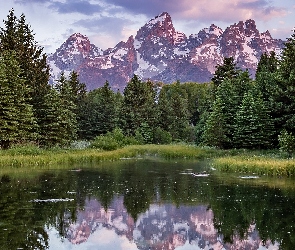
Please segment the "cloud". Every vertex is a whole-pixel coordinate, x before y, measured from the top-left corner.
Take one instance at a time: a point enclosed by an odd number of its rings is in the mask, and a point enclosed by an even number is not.
[[[14,0],[14,3],[19,4],[36,3],[44,3],[51,2],[51,0]]]
[[[280,38],[284,40],[285,40],[290,37],[294,30],[295,29],[290,26],[286,25],[283,26],[275,28],[269,30],[273,38]]]
[[[51,3],[49,7],[50,8],[57,11],[59,14],[78,13],[85,15],[92,15],[96,13],[100,13],[103,9],[103,7],[99,4],[93,4],[89,2],[91,1],[81,0],[83,1],[75,0],[68,0],[65,2],[60,2],[56,1],[52,2]],[[37,0],[32,0],[35,1]]]
[[[268,20],[274,17],[286,15],[287,11],[285,9],[272,6],[270,1],[262,0],[217,0],[213,1],[203,0],[181,0],[183,1],[175,0],[164,1],[152,0],[149,1],[145,0],[124,0],[126,1],[118,0],[108,0],[107,2],[123,8],[127,11],[134,13],[140,13],[150,17],[152,17],[164,11],[166,11],[172,15],[176,19],[196,20],[203,22],[210,20],[215,21],[229,22],[243,20],[250,18],[253,18],[263,20]]]
[[[82,19],[73,23],[74,26],[80,26],[92,32],[99,33],[107,33],[115,35],[121,33],[125,26],[132,24],[132,21],[125,19],[117,17],[113,17],[100,15],[99,17],[88,19]]]
[[[84,29],[93,43],[98,44],[102,48],[108,48],[120,41],[126,41],[130,35],[133,35],[136,31],[129,28],[133,23],[133,21],[123,18],[117,17],[113,17],[100,15],[99,17],[80,20],[73,23],[73,27],[80,27]]]

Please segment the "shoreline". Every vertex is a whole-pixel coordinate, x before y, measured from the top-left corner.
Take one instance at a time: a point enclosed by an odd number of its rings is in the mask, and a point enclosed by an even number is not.
[[[181,144],[161,145],[151,145],[133,145],[111,151],[105,151],[94,149],[47,149],[31,148],[29,151],[26,147],[17,149],[3,150],[0,153],[0,173],[4,171],[9,173],[9,170],[31,170],[70,169],[74,166],[86,164],[97,164],[102,162],[115,161],[131,158],[146,157],[150,156],[162,159],[201,160],[207,159],[211,161],[210,165],[219,171],[224,172],[255,173],[259,175],[278,176],[291,176],[295,175],[295,159],[286,158],[279,150],[274,151],[228,150],[224,150],[198,147],[194,145]]]

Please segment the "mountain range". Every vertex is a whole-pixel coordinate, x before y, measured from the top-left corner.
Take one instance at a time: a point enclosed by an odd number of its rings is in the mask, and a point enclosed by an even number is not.
[[[231,25],[224,30],[213,24],[208,28],[204,28],[196,34],[192,34],[188,37],[183,33],[175,30],[171,17],[166,11],[147,22],[147,23],[138,30],[136,36],[130,36],[126,42],[121,41],[113,48],[102,50],[91,43],[87,37],[79,33],[72,34],[53,54],[48,55],[48,63],[51,69],[51,84],[57,79],[61,72],[69,73],[74,70],[79,74],[80,81],[86,84],[88,91],[103,86],[107,80],[113,89],[123,90],[130,79],[135,74],[143,80],[159,81],[165,83],[171,83],[176,81],[185,82],[196,82],[201,83],[210,81],[216,69],[216,65],[222,64],[224,57],[233,57],[240,68],[249,70],[250,74],[254,76],[258,61],[262,53],[273,51],[280,55],[285,41],[278,39],[273,39],[269,31],[259,33],[254,20],[240,21]]]

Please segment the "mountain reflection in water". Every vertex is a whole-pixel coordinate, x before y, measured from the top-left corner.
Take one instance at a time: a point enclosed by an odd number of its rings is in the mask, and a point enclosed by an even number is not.
[[[278,189],[274,183],[275,179],[259,178],[242,178],[238,175],[223,175],[211,169],[206,162],[200,163],[186,161],[182,162],[161,162],[154,160],[127,160],[122,162],[108,163],[79,171],[45,171],[31,177],[15,177],[7,175],[0,176],[0,249],[20,249],[81,250],[112,249],[116,250],[149,249],[177,249],[188,250],[192,249],[235,250],[292,249],[295,245],[295,182],[290,179],[281,179],[286,185]]]
[[[221,234],[220,236],[214,226],[214,216],[212,210],[203,205],[195,206],[181,206],[178,208],[171,204],[151,204],[149,210],[139,216],[135,223],[133,219],[127,212],[123,204],[123,197],[116,197],[107,212],[96,199],[90,199],[86,202],[84,211],[79,211],[76,223],[70,225],[66,234],[68,241],[74,244],[82,244],[88,240],[90,241],[83,247],[105,247],[105,249],[208,249],[212,249],[216,250],[227,249],[279,249],[277,244],[272,245],[270,241],[263,243],[259,236],[254,223],[249,226],[247,238],[242,240],[235,236],[232,244],[224,243]]]

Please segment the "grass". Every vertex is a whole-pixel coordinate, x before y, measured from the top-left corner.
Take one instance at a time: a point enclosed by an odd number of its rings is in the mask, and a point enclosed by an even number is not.
[[[181,144],[172,144],[170,145],[133,145],[111,151],[104,151],[96,149],[50,149],[46,150],[33,146],[18,147],[7,150],[0,150],[0,173],[10,172],[13,171],[18,172],[31,170],[58,169],[71,169],[77,167],[89,166],[89,164],[95,165],[101,162],[110,161],[116,161],[125,158],[134,158],[151,156],[166,159],[188,159],[193,160],[210,159],[213,167],[223,172],[254,173],[258,175],[281,176],[295,176],[295,159],[289,159],[283,154],[278,151],[261,151],[239,150],[220,150],[208,148],[202,148],[191,145]]]
[[[214,151],[202,149],[193,146],[183,145],[135,145],[133,146],[126,146],[126,147],[111,151],[105,151],[94,149],[70,150],[60,150],[22,149],[12,149],[4,151],[0,151],[0,170],[9,169],[20,169],[24,168],[37,169],[54,169],[73,168],[74,165],[93,164],[105,161],[112,161],[119,160],[123,158],[132,158],[146,156],[154,156],[167,159],[199,159],[209,157]]]
[[[280,154],[267,154],[267,155],[255,152],[251,152],[242,153],[238,155],[226,155],[228,156],[214,158],[212,162],[212,166],[217,169],[224,172],[231,172],[248,173],[260,175],[277,176],[295,176],[295,159],[291,158],[291,159],[280,157]]]

